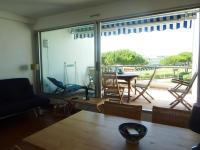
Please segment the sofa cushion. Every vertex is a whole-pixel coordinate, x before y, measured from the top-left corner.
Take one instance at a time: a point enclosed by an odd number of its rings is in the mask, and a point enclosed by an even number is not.
[[[30,97],[34,95],[32,87],[28,79],[26,78],[14,78],[12,79],[8,79],[0,80],[0,99],[3,100],[14,100],[19,99],[20,101],[20,97],[22,99],[28,98],[26,97]]]
[[[43,106],[48,104],[49,103],[49,99],[45,97],[39,96],[35,96],[31,97],[27,99],[21,99],[17,100],[17,99],[14,101],[8,99],[8,100],[1,103],[0,108],[0,117],[13,114],[16,113],[22,112],[39,106]]]

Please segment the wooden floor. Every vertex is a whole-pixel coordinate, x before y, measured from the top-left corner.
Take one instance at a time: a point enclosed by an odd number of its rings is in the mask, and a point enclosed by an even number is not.
[[[67,117],[69,116],[63,114],[63,112],[58,112],[60,111],[54,112],[56,111],[52,108],[47,108],[49,109],[45,109],[44,114],[39,117],[37,119],[32,111],[13,117],[5,119],[0,120],[0,149],[2,150],[6,150],[11,148],[15,144],[19,142],[24,138],[48,126],[58,121]]]
[[[32,111],[13,117],[5,119],[0,120],[0,150],[7,150],[15,144],[19,142],[24,138],[48,126],[56,122],[69,116],[70,115],[64,115],[63,110],[62,111],[58,109],[58,111],[55,111],[55,109],[51,107],[50,108],[46,108],[43,114],[43,115],[38,118],[37,119]],[[148,103],[145,99],[141,97],[135,101],[130,102],[129,104],[138,105],[142,105],[143,109],[147,109],[151,110],[153,106],[167,107],[168,108],[170,107],[169,103],[171,103],[174,99],[174,98],[167,90],[151,89],[149,91],[154,98],[154,100],[152,100],[152,103]],[[195,101],[191,94],[189,94],[186,98],[192,105]],[[183,105],[180,104],[174,108],[179,109],[185,110],[185,108]],[[77,111],[73,111],[72,114],[76,112]]]

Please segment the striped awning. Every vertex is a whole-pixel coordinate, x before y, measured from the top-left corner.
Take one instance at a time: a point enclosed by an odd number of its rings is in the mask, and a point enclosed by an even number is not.
[[[146,32],[161,31],[169,29],[173,29],[171,30],[182,28],[191,28],[192,26],[192,22],[196,17],[196,12],[181,12],[183,13],[173,14],[168,14],[156,16],[152,16],[136,18],[117,21],[102,23],[101,34],[103,36],[120,35],[123,34],[128,34]],[[90,25],[86,25],[88,26],[83,26],[75,27],[71,28],[71,33],[74,34],[74,39],[83,38],[89,38],[94,37],[94,26]]]

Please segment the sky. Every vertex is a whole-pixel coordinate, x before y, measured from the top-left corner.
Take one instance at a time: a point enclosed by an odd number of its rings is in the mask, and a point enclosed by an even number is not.
[[[194,34],[192,29],[188,29],[182,28],[183,29],[170,30],[170,29],[163,31],[146,32],[131,34],[122,35],[114,36],[102,36],[101,41],[101,48],[102,52],[111,51],[119,49],[128,49],[133,50],[147,58],[149,58],[159,56],[167,56],[177,54],[184,51],[188,51],[192,52],[193,46],[193,40]]]

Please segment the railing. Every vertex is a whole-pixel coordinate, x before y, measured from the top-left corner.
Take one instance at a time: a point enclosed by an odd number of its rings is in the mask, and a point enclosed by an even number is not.
[[[141,80],[149,79],[155,67],[157,70],[154,79],[164,79],[177,78],[185,80],[190,80],[191,78],[192,68],[189,66],[150,66],[132,65],[111,65],[109,66],[104,66],[102,67],[102,71],[107,71],[124,72],[138,72],[139,75]]]
[[[176,78],[184,80],[190,80],[192,76],[192,68],[189,66],[150,66],[132,65],[111,65],[109,66],[102,66],[102,71],[114,71],[119,73],[124,72],[133,72],[139,74],[139,76],[138,80],[141,80],[145,82],[145,80],[149,80],[153,72],[154,68],[158,69],[157,70],[151,85],[151,87],[158,88],[167,89],[170,87],[174,86],[172,82],[171,81],[172,78]],[[89,80],[89,85],[95,85],[95,78],[94,67],[88,67],[89,70],[88,75],[90,82]]]

